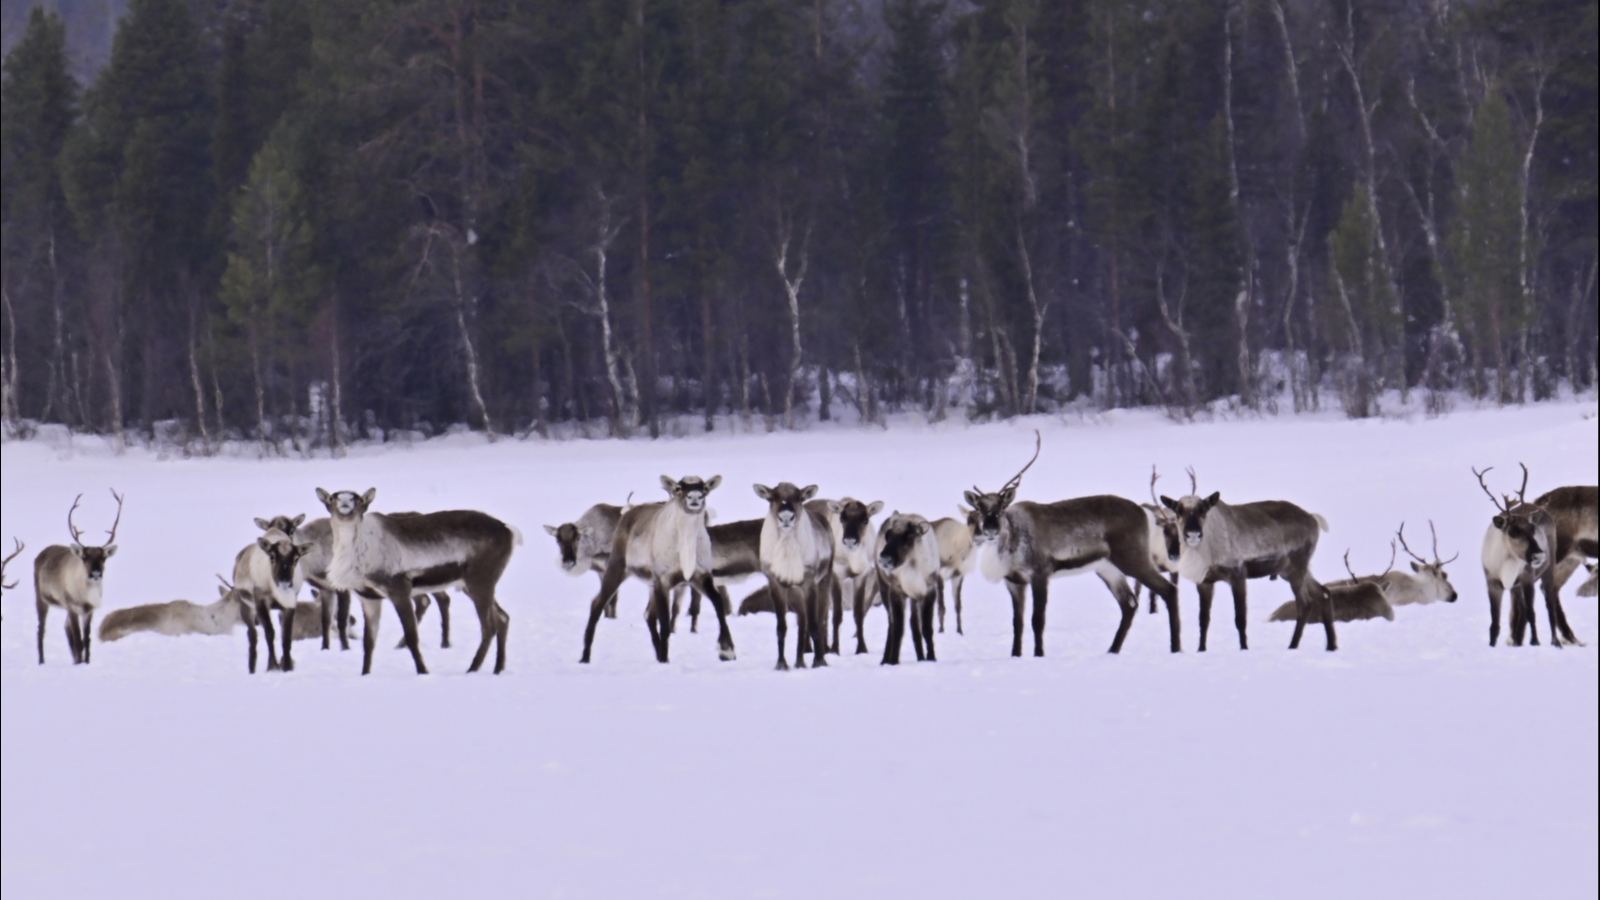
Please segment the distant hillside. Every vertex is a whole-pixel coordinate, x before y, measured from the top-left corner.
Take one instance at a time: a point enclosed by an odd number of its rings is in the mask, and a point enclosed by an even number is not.
[[[43,5],[59,13],[67,24],[67,47],[73,75],[82,83],[87,83],[109,58],[116,24],[130,0],[0,0],[0,49],[7,53],[24,32],[29,12],[36,5]]]

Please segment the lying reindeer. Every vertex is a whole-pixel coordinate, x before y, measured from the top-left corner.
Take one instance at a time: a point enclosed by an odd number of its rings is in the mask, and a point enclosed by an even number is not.
[[[1425,605],[1440,601],[1453,603],[1459,598],[1443,568],[1458,557],[1443,561],[1439,558],[1436,533],[1430,520],[1430,529],[1433,533],[1433,562],[1429,561],[1411,551],[1403,535],[1403,522],[1397,534],[1398,545],[1412,557],[1411,572],[1393,571],[1395,543],[1391,542],[1392,555],[1389,568],[1379,576],[1357,576],[1351,571],[1347,552],[1344,560],[1351,579],[1325,583],[1334,604],[1334,620],[1341,622],[1377,618],[1393,619],[1393,607],[1407,605]],[[1269,621],[1285,621],[1298,618],[1298,602],[1292,600],[1280,606],[1272,615]]]
[[[898,665],[904,636],[908,602],[914,648],[918,661],[936,661],[933,623],[940,564],[940,548],[931,523],[921,516],[894,512],[879,531],[876,546],[876,558],[890,622],[881,665]]]
[[[1218,492],[1202,498],[1193,493],[1180,499],[1161,496],[1160,503],[1176,515],[1165,523],[1168,547],[1174,543],[1173,533],[1183,542],[1175,567],[1182,577],[1196,583],[1200,597],[1200,651],[1206,651],[1214,583],[1226,580],[1233,595],[1240,649],[1248,649],[1246,582],[1254,578],[1283,578],[1292,588],[1300,613],[1289,649],[1298,648],[1306,622],[1320,617],[1325,629],[1327,651],[1338,649],[1332,610],[1323,602],[1327,595],[1310,575],[1309,564],[1322,531],[1329,530],[1325,519],[1286,501],[1264,501],[1235,505],[1223,503]],[[1195,479],[1191,469],[1191,490],[1195,491]]]
[[[1579,643],[1566,622],[1555,585],[1557,526],[1555,517],[1545,508],[1524,499],[1529,470],[1522,464],[1523,480],[1515,499],[1507,494],[1498,500],[1484,479],[1492,467],[1480,471],[1473,469],[1481,487],[1498,510],[1484,536],[1481,557],[1491,611],[1490,646],[1495,646],[1500,632],[1501,604],[1504,593],[1509,589],[1512,603],[1511,646],[1522,646],[1526,633],[1535,647],[1539,644],[1534,609],[1534,584],[1542,585],[1551,622],[1551,644]]]
[[[1109,651],[1120,652],[1138,605],[1125,579],[1132,577],[1165,601],[1169,614],[1171,652],[1181,651],[1176,589],[1151,563],[1148,522],[1143,510],[1135,503],[1115,496],[1093,496],[1050,503],[1014,502],[1023,475],[1037,458],[1042,440],[1037,440],[1034,458],[997,492],[987,493],[975,487],[963,496],[974,510],[978,524],[974,537],[979,546],[980,565],[990,581],[1005,581],[1013,602],[1013,656],[1021,656],[1027,589],[1032,587],[1034,604],[1032,621],[1035,656],[1044,656],[1043,638],[1050,578],[1056,574],[1095,573],[1116,598],[1122,617]]]
[[[40,552],[34,561],[34,572],[38,623],[37,642],[39,664],[44,665],[44,635],[49,608],[54,605],[67,612],[66,633],[74,664],[89,664],[93,616],[102,599],[105,564],[116,552],[115,538],[123,507],[123,497],[112,490],[119,506],[106,543],[100,546],[89,546],[82,543],[82,534],[73,524],[73,515],[81,500],[80,493],[68,513],[68,524],[73,543],[69,546],[51,545]]]
[[[576,578],[591,571],[603,576],[609,560],[614,537],[618,522],[627,507],[598,503],[586,510],[577,520],[556,526],[545,525],[545,530],[557,541],[562,571]],[[605,611],[605,618],[617,618],[616,599],[614,595]]]
[[[942,518],[932,523],[933,531],[938,547],[940,561],[936,580],[939,632],[944,633],[946,585],[952,594],[956,621],[956,633],[964,635],[962,617],[962,590],[965,579],[977,568],[978,555],[974,537],[979,525],[976,513],[965,506],[957,504],[963,519]]]
[[[629,574],[651,582],[652,596],[646,620],[658,661],[668,663],[672,628],[669,593],[674,586],[685,581],[697,586],[703,595],[711,598],[719,620],[719,658],[727,662],[736,658],[732,637],[727,625],[727,609],[714,585],[711,539],[707,530],[706,497],[722,482],[719,475],[706,480],[691,475],[677,481],[663,474],[660,482],[669,495],[668,501],[636,505],[623,513],[618,523],[609,560],[601,582],[600,590],[591,604],[580,663],[589,663],[595,631],[604,609]]]
[[[218,588],[219,598],[215,603],[204,605],[182,600],[124,608],[112,611],[103,619],[99,629],[99,637],[102,642],[114,642],[135,633],[146,632],[170,636],[203,635],[215,636],[231,634],[242,621],[239,600],[230,587],[225,583]],[[294,642],[317,638],[322,634],[318,618],[320,603],[301,601],[297,605],[292,634]]]

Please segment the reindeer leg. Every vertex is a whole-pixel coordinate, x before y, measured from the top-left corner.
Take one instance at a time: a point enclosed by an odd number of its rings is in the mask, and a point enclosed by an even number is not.
[[[1142,585],[1149,590],[1152,607],[1158,595],[1165,604],[1168,612],[1170,644],[1170,651],[1174,653],[1181,652],[1181,626],[1178,605],[1178,581],[1175,573],[1170,581],[1152,564],[1139,565],[1137,558],[1127,572],[1135,579],[1136,584]],[[1133,595],[1137,606],[1137,592]]]
[[[599,618],[609,605],[614,606],[615,595],[626,575],[626,570],[621,560],[614,557],[608,564],[602,576],[600,591],[591,603],[590,615],[585,629],[583,650],[580,663],[590,663],[592,643]]]
[[[36,610],[38,623],[37,630],[37,640],[38,664],[43,665],[45,661],[44,650],[44,640],[49,608],[49,604],[41,597],[36,597]]]
[[[882,665],[899,665],[899,653],[904,636],[905,614],[905,596],[894,586],[886,586],[884,601],[887,615],[889,620]]]
[[[932,599],[925,596],[920,603],[924,620],[923,628],[926,646],[926,661],[937,661],[934,641]]]
[[[1035,575],[1032,585],[1034,604],[1032,622],[1034,638],[1034,657],[1041,657],[1045,656],[1043,639],[1045,630],[1049,575]]]
[[[1237,571],[1229,575],[1229,584],[1234,603],[1235,623],[1239,638],[1240,650],[1248,650],[1247,629],[1247,579],[1244,571]]]
[[[293,605],[280,611],[280,623],[282,634],[282,652],[281,667],[282,671],[293,671],[294,667],[292,656],[292,648],[296,610]]]
[[[691,629],[691,633],[698,633],[698,619],[701,613],[703,595],[698,589],[691,587],[691,598],[689,610]]]
[[[651,614],[656,617],[656,628],[659,638],[656,649],[658,662],[663,664],[669,662],[669,641],[675,627],[673,604],[669,598],[668,590],[663,582],[658,579],[654,584],[651,605]]]
[[[1026,583],[1021,581],[1015,581],[1008,579],[1006,583],[1007,590],[1011,595],[1013,610],[1013,641],[1011,656],[1016,657],[1022,657],[1022,642],[1024,630],[1024,616],[1026,608]]]
[[[726,591],[717,585],[710,573],[700,575],[700,589],[710,602],[717,616],[719,632],[718,636],[719,658],[722,662],[737,659],[732,637],[727,622],[728,616],[731,611],[731,601]]]
[[[843,616],[843,586],[839,580],[835,578],[830,589],[830,598],[831,638],[828,644],[828,652],[836,655],[840,654],[840,634]],[[851,579],[852,591],[855,579]]]
[[[79,665],[83,663],[82,652],[81,630],[78,613],[70,607],[67,610],[67,616],[65,626],[70,652],[72,656],[74,665]]]
[[[1534,589],[1532,583],[1518,586],[1518,598],[1520,607],[1523,611],[1528,630],[1530,646],[1540,646],[1538,635],[1536,621],[1536,611],[1534,603]]]
[[[857,655],[866,654],[870,652],[864,638],[864,625],[870,602],[866,580],[861,578],[853,587],[852,612],[854,618],[856,647],[855,651]]]
[[[1113,653],[1120,653],[1126,637],[1130,629],[1138,610],[1138,598],[1122,576],[1111,576],[1105,573],[1097,573],[1117,602],[1121,617],[1118,628],[1108,652]]]
[[[258,656],[257,643],[258,643],[256,614],[254,603],[243,599],[239,601],[241,618],[247,628],[248,650],[248,673],[255,674]]]
[[[1198,652],[1206,652],[1214,591],[1214,582],[1208,581],[1197,582],[1197,589],[1199,596],[1199,645]]]
[[[813,656],[812,667],[817,668],[827,666],[826,655],[829,651],[828,638],[828,616],[833,580],[831,569],[823,576],[824,582],[814,581],[808,587],[811,608],[808,615],[811,625]]]
[[[1541,578],[1540,583],[1546,602],[1547,614],[1550,624],[1551,644],[1555,647],[1562,647],[1564,638],[1566,643],[1578,643],[1566,622],[1563,609],[1560,602],[1555,567],[1549,565]],[[1530,606],[1532,605],[1531,586],[1530,587]]]
[[[777,658],[776,670],[781,671],[787,671],[789,667],[786,657],[786,652],[788,592],[786,587],[774,581],[769,582],[776,620]]]
[[[936,590],[936,595],[938,626],[938,631],[943,634],[945,627],[946,610],[945,595],[945,584],[942,577],[935,575],[933,579]]]
[[[94,609],[90,607],[82,617],[82,652],[84,664],[88,664],[90,660],[90,649],[92,641]]]
[[[381,622],[382,604],[382,599],[369,599],[362,596],[361,601],[363,613],[363,658],[362,675],[370,674],[373,654],[377,636]]]
[[[958,573],[953,576],[952,580],[954,592],[954,604],[956,616],[956,630],[958,634],[964,635],[962,615],[962,590],[965,576]]]
[[[682,597],[685,589],[685,585],[680,584],[673,587],[670,593],[671,597],[670,610],[670,629],[675,633],[677,621],[680,613]]]
[[[351,605],[350,591],[336,591],[335,613],[337,620],[337,629],[342,651],[350,650],[349,635],[349,627],[351,623],[350,609]]]
[[[438,592],[433,595],[440,612],[441,624],[441,648],[450,648],[450,595],[446,592]]]
[[[432,604],[432,600],[430,596],[426,594],[413,597],[411,601],[415,612],[415,619],[419,627],[426,613]],[[395,649],[405,649],[406,645],[403,636],[400,641],[396,644]]]
[[[907,601],[912,641],[916,657],[919,662],[926,660],[923,637],[923,618],[921,604],[918,598],[907,597]]]
[[[1331,595],[1317,603],[1321,608],[1321,616],[1325,631],[1326,644],[1325,649],[1330,652],[1336,651],[1338,647],[1333,614],[1333,607]]]
[[[321,649],[325,651],[330,649],[330,630],[333,615],[331,594],[327,591],[313,590],[320,608]]]
[[[1296,623],[1289,647],[1292,650],[1298,648],[1309,616],[1309,604],[1302,599],[1297,599],[1296,605],[1297,609],[1297,616]]]
[[[268,655],[267,671],[278,671],[281,667],[276,648],[276,635],[271,619],[269,601],[259,599],[255,601],[257,617],[263,631]]]
[[[411,651],[417,674],[429,674],[420,650],[417,623],[412,602],[413,584],[411,578],[404,575],[397,575],[386,585],[390,600],[400,618],[407,648]]]
[[[1501,628],[1500,623],[1504,586],[1499,579],[1491,577],[1487,579],[1487,589],[1490,606],[1491,619],[1489,641],[1491,647],[1495,647]]]

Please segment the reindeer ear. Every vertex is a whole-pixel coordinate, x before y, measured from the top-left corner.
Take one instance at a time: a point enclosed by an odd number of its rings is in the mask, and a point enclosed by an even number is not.
[[[256,543],[263,552],[270,551],[272,545],[265,536],[264,536],[257,539]]]
[[[969,507],[967,505],[958,503],[958,513],[964,517],[971,514],[974,511]]]
[[[113,544],[114,545],[109,545],[104,548],[104,556],[108,559],[116,554],[117,546]]]
[[[269,530],[271,527],[271,523],[264,518],[256,517],[254,520],[255,524],[263,531]]]
[[[376,494],[376,488],[370,488],[361,496],[362,505],[365,507],[369,507],[374,502]]]
[[[1421,565],[1414,561],[1410,563],[1413,572],[1420,573],[1422,569]]]
[[[1179,505],[1177,501],[1165,495],[1163,495],[1159,498],[1162,505],[1174,512],[1179,512]]]
[[[1204,504],[1207,510],[1213,507],[1220,502],[1220,492],[1214,492],[1213,494],[1204,499]]]
[[[763,500],[770,500],[771,496],[771,489],[764,485],[758,483],[753,485],[754,493]]]
[[[1492,518],[1492,523],[1495,528],[1500,530],[1504,530],[1506,526],[1506,519],[1504,515],[1497,515]]]
[[[299,555],[303,556],[309,553],[315,545],[312,543],[300,543],[294,545],[296,550]]]
[[[315,491],[319,501],[326,505],[330,500],[330,496],[328,492],[318,486]]]
[[[819,490],[818,485],[813,484],[807,486],[801,490],[801,502],[805,502],[809,501],[815,497]]]
[[[912,528],[914,536],[919,538],[927,534],[931,528],[931,524],[925,520],[914,524]]]
[[[295,528],[298,528],[304,521],[306,517],[305,514],[300,514],[294,518],[292,523]]]
[[[974,507],[978,506],[978,496],[975,492],[968,490],[963,493],[963,497],[966,503]]]
[[[837,515],[841,512],[843,504],[839,501],[833,500],[826,501],[828,511],[832,515]]]
[[[75,542],[72,545],[71,549],[74,555],[81,560],[84,555],[84,547],[80,544]]]
[[[719,475],[714,475],[705,482],[705,489],[707,493],[717,488],[722,483],[722,477]]]
[[[549,535],[553,536],[557,535],[559,528],[556,526],[552,526],[547,524],[543,526]]]
[[[676,493],[677,482],[669,476],[665,475],[660,475],[660,483],[663,489],[669,493]]]
[[[867,513],[869,518],[875,516],[881,512],[884,507],[884,503],[881,501],[874,501],[867,506]]]

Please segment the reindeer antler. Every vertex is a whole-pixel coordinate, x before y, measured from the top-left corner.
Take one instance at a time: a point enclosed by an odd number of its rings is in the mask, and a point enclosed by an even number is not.
[[[1522,472],[1522,481],[1517,493],[1519,503],[1527,503],[1525,494],[1530,472],[1524,463],[1518,462]]]
[[[1159,478],[1156,467],[1153,463],[1152,468],[1152,473],[1150,481],[1150,492],[1153,505],[1159,508],[1161,505],[1157,495],[1155,486]]]
[[[1397,557],[1395,541],[1391,540],[1391,560],[1383,573],[1377,577],[1381,579],[1392,571]]]
[[[67,523],[74,543],[81,544],[81,531],[76,528],[73,522],[73,515],[75,511],[81,503],[82,494],[80,493],[75,499],[74,503],[68,512]]]
[[[1497,499],[1486,483],[1485,477],[1489,472],[1493,470],[1492,466],[1480,471],[1473,467],[1471,469],[1478,480],[1482,489],[1499,511],[1503,513],[1508,511],[1508,504],[1502,504],[1501,500]]]
[[[106,542],[106,547],[114,543],[117,529],[120,523],[120,519],[123,509],[124,497],[116,492],[115,489],[110,489],[112,496],[117,500],[118,508],[116,516],[112,527],[108,532],[108,538]]]
[[[1430,519],[1430,531],[1432,535],[1432,546],[1435,565],[1442,566],[1452,562],[1459,557],[1460,553],[1455,554],[1450,560],[1441,560],[1439,556],[1437,534],[1433,520]]]
[[[1404,522],[1402,522],[1398,530],[1397,535],[1400,547],[1404,548],[1410,557],[1423,565],[1427,565],[1429,561],[1414,553],[1406,542],[1403,534]],[[1435,536],[1435,552],[1436,550],[1436,534]]]
[[[225,579],[220,573],[215,573],[218,580],[226,589],[230,591],[234,589],[234,585]]]
[[[1191,495],[1198,495],[1197,478],[1196,473],[1192,465],[1185,468],[1186,473],[1189,477],[1191,484]]]
[[[1003,493],[1008,490],[1019,487],[1023,475],[1036,461],[1042,448],[1042,436],[1037,428],[1035,429],[1036,441],[1035,452],[1030,460],[1019,472],[1003,485],[997,493]]]
[[[1349,557],[1350,551],[1348,548],[1344,555],[1343,559],[1345,567],[1352,581],[1359,581],[1359,577],[1354,572],[1350,564]]]
[[[3,574],[5,567],[19,555],[24,551],[25,545],[18,539],[14,537],[15,550],[0,562],[0,585],[7,589],[11,589],[17,587],[17,582],[3,583]]]

